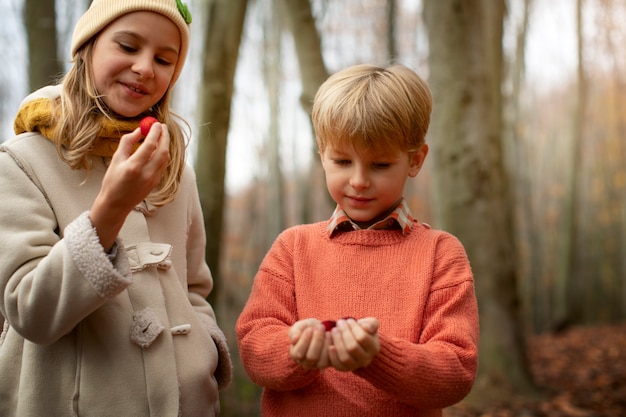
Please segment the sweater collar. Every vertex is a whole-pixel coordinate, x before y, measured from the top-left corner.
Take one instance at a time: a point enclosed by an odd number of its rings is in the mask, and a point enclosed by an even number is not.
[[[372,225],[367,228],[369,230],[385,230],[400,229],[403,235],[408,235],[414,222],[418,221],[412,215],[405,199],[403,197],[399,204],[388,216]],[[341,232],[357,230],[362,230],[357,224],[353,222],[341,207],[338,204],[328,222],[327,229],[330,238]]]

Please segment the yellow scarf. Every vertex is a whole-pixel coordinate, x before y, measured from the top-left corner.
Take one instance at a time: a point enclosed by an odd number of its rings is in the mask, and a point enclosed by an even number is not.
[[[38,131],[49,140],[53,141],[55,136],[56,126],[53,122],[51,108],[51,100],[48,98],[38,98],[24,104],[19,110],[14,122],[14,130],[16,134]],[[139,119],[130,119],[126,120],[112,119],[101,117],[101,127],[97,139],[95,140],[89,153],[98,156],[111,157],[118,147],[121,136],[134,130],[139,126]]]

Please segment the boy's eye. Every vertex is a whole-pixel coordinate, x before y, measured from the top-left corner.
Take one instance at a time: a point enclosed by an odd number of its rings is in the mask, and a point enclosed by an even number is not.
[[[173,65],[171,61],[170,63],[170,60],[158,57],[155,58],[155,59],[158,64],[166,66]]]
[[[391,163],[381,162],[376,162],[378,163],[373,163],[372,166],[375,169],[386,169],[390,167],[391,165]]]
[[[346,159],[335,159],[334,162],[335,164],[340,165],[348,165],[352,162],[350,160]]]

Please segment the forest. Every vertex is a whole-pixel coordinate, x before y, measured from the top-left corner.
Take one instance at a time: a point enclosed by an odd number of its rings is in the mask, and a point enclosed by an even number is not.
[[[258,266],[277,235],[288,226],[327,219],[334,208],[326,191],[309,119],[312,98],[319,85],[333,72],[355,63],[404,63],[426,78],[433,92],[434,108],[427,140],[431,149],[425,167],[404,191],[412,211],[420,220],[456,235],[466,248],[472,266],[479,305],[481,333],[478,377],[468,398],[443,413],[448,416],[525,416],[618,417],[626,414],[626,141],[626,55],[620,46],[626,44],[626,2],[614,0],[186,0],[193,16],[191,51],[175,92],[175,108],[192,126],[193,136],[187,153],[197,175],[207,234],[206,257],[216,282],[210,299],[230,344],[235,376],[232,386],[222,393],[222,416],[258,416],[261,389],[249,380],[239,362],[234,324],[245,303]],[[0,0],[3,5],[0,54],[7,66],[0,79],[0,128],[3,140],[11,136],[13,117],[21,100],[29,91],[56,81],[69,65],[69,39],[74,23],[88,4],[88,0]]]

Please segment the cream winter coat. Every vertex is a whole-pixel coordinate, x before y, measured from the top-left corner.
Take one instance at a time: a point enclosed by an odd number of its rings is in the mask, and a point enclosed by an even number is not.
[[[186,166],[176,200],[161,208],[141,206],[129,215],[117,242],[117,254],[105,254],[87,214],[98,191],[106,168],[104,158],[94,157],[92,173],[70,169],[58,156],[52,142],[37,133],[27,133],[8,140],[0,148],[0,312],[6,320],[0,340],[0,416],[100,416],[133,417],[214,416],[219,410],[218,390],[227,387],[231,377],[231,363],[224,335],[217,325],[213,310],[205,299],[212,287],[212,278],[204,259],[205,233],[193,170]]]

